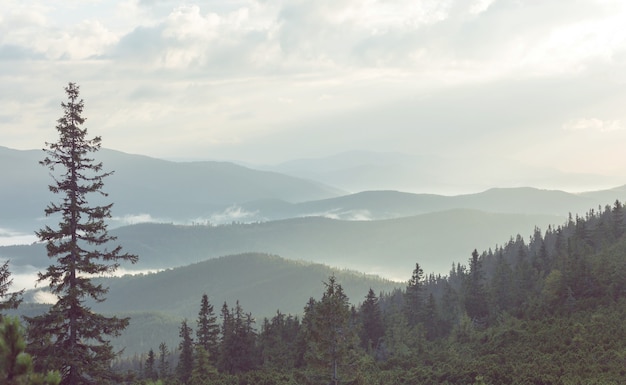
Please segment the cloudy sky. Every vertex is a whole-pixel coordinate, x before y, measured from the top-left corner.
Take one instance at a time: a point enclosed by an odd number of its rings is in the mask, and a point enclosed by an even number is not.
[[[80,84],[90,134],[103,136],[104,147],[171,159],[224,159],[268,165],[296,158],[322,157],[353,150],[396,152],[456,160],[460,168],[491,164],[552,168],[563,172],[600,174],[626,184],[626,3],[621,0],[248,0],[171,1],[167,0],[2,0],[0,11],[0,145],[20,149],[40,148],[56,138],[55,121],[60,115],[64,86],[69,80]]]

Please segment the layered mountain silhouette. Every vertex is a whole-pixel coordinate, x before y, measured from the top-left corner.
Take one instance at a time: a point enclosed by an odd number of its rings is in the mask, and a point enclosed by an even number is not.
[[[103,163],[104,171],[114,171],[113,175],[105,179],[104,191],[110,195],[104,199],[94,194],[91,203],[114,203],[114,213],[118,223],[148,218],[170,222],[190,222],[194,220],[208,220],[211,215],[237,203],[267,199],[278,199],[289,202],[299,202],[339,196],[340,191],[316,182],[273,172],[255,170],[225,162],[173,162],[106,149],[97,152],[97,160]],[[0,228],[31,232],[35,230],[47,204],[56,198],[47,190],[52,181],[49,171],[38,163],[46,155],[41,150],[15,150],[0,146],[0,178],[3,184],[0,194]]]

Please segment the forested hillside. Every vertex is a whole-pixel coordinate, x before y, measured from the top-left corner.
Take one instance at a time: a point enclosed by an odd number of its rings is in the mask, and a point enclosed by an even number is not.
[[[316,295],[321,283],[334,274],[342,283],[347,293],[354,298],[363,297],[371,287],[377,292],[391,292],[403,284],[353,271],[335,269],[325,265],[289,260],[273,255],[251,253],[246,254],[226,256],[156,273],[122,276],[124,277],[96,279],[97,283],[109,288],[106,302],[86,301],[93,310],[104,313],[131,316],[130,325],[113,343],[116,348],[124,350],[124,356],[141,353],[156,336],[171,346],[178,338],[177,326],[183,318],[194,319],[197,315],[200,296],[207,292],[212,303],[220,306],[225,302],[233,304],[237,301],[256,317],[271,317],[278,309],[287,314],[302,314],[305,301]],[[32,305],[33,301],[42,297],[43,289],[30,290],[24,294],[24,303],[16,314],[31,316],[41,311],[45,305]]]
[[[315,384],[322,383],[369,384],[620,384],[625,376],[626,332],[623,322],[626,312],[626,220],[621,202],[570,219],[562,225],[541,231],[537,227],[529,239],[518,236],[498,247],[481,253],[473,251],[466,264],[456,264],[446,276],[425,273],[417,262],[405,287],[381,295],[372,290],[357,297],[348,297],[339,277],[331,275],[319,287],[318,294],[302,304],[305,312],[299,317],[280,312],[261,321],[248,312],[242,303],[216,304],[210,311],[198,301],[197,319],[184,321],[179,328],[180,344],[162,350],[158,340],[140,357],[119,361],[115,366],[127,376],[127,382],[161,379],[165,383],[214,384]],[[219,331],[219,335],[210,334],[210,330]]]

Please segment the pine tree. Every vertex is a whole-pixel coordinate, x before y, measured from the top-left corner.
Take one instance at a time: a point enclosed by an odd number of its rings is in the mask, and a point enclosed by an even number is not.
[[[221,315],[222,321],[221,334],[220,349],[218,365],[220,372],[232,373],[233,371],[231,359],[233,351],[235,331],[234,318],[229,310],[228,304],[224,302],[221,309]]]
[[[0,268],[0,322],[2,319],[2,313],[4,310],[13,309],[17,308],[22,301],[21,296],[24,290],[18,292],[14,292],[10,293],[9,289],[12,283],[11,275],[9,269],[9,261],[6,261]]]
[[[223,321],[221,346],[219,364],[220,371],[232,374],[244,372],[254,369],[257,363],[256,340],[256,334],[253,327],[254,321],[250,313],[244,314],[243,309],[238,300],[234,309],[229,310],[225,302],[222,308],[222,315]]]
[[[167,346],[163,341],[159,346],[159,359],[158,368],[159,378],[163,379],[167,379],[170,375],[170,370],[169,351]]]
[[[482,321],[488,314],[488,306],[486,292],[483,281],[484,280],[481,262],[477,250],[473,250],[470,262],[470,270],[468,275],[466,278],[465,299],[464,303],[467,314],[473,322]]]
[[[624,229],[624,212],[622,203],[618,200],[616,200],[613,206],[612,211],[612,223],[613,233],[616,239],[620,237],[624,234],[625,227]]]
[[[266,318],[262,326],[259,338],[259,344],[262,366],[271,370],[286,370],[293,369],[296,365],[298,350],[298,335],[300,328],[300,323],[297,317],[287,316],[279,311],[276,314],[270,321]]]
[[[219,326],[217,323],[217,318],[214,313],[213,305],[209,302],[207,294],[202,295],[200,310],[198,316],[196,334],[197,339],[196,344],[203,347],[205,351],[209,354],[209,358],[212,363],[216,363],[219,352],[219,347],[218,343],[219,335]]]
[[[196,345],[196,361],[194,367],[192,371],[190,382],[191,385],[202,385],[207,384],[210,379],[216,377],[218,373],[214,366],[210,362],[209,355],[202,345]]]
[[[437,305],[433,293],[429,293],[428,297],[424,304],[423,321],[427,340],[433,340],[439,336],[442,324]]]
[[[181,339],[179,346],[180,355],[176,369],[178,377],[183,384],[187,384],[191,377],[194,364],[194,356],[193,347],[192,330],[188,325],[186,319],[181,322],[179,336]]]
[[[144,376],[146,379],[155,380],[157,379],[157,374],[155,366],[156,358],[155,360],[155,355],[153,349],[150,349],[145,363],[144,370]]]
[[[444,281],[443,286],[443,294],[442,294],[440,310],[441,318],[440,330],[442,331],[442,334],[446,334],[452,329],[453,325],[457,324],[461,316],[459,299],[459,295],[449,282]]]
[[[513,307],[513,272],[509,264],[504,257],[502,250],[500,250],[497,254],[494,273],[490,283],[490,287],[491,301],[495,309],[500,312],[508,310]]]
[[[33,373],[33,368],[32,357],[24,351],[25,345],[22,335],[22,326],[17,318],[9,317],[5,317],[0,325],[0,384],[7,385],[37,384],[42,385],[57,385],[62,381],[58,372],[50,372],[44,375],[37,373]]]
[[[415,326],[419,322],[422,311],[424,301],[423,294],[423,286],[424,274],[423,270],[417,262],[413,271],[412,276],[408,283],[405,294],[405,311],[409,325],[410,326]]]
[[[366,299],[361,306],[360,311],[362,321],[361,338],[361,346],[367,350],[376,350],[385,332],[378,300],[373,290],[370,288],[366,297]]]
[[[111,204],[100,206],[90,206],[87,201],[90,194],[108,195],[102,191],[104,178],[112,174],[102,172],[102,163],[96,163],[89,154],[98,151],[101,146],[101,137],[87,139],[87,128],[81,128],[85,120],[82,116],[84,102],[79,97],[79,87],[71,82],[65,89],[68,99],[68,103],[62,103],[64,112],[56,127],[60,139],[55,143],[47,143],[46,156],[40,163],[52,170],[54,183],[49,186],[50,191],[63,197],[61,203],[50,203],[45,211],[46,215],[61,217],[57,230],[47,226],[37,232],[39,239],[45,242],[48,256],[57,260],[45,272],[38,275],[38,282],[48,282],[52,293],[58,297],[58,301],[44,314],[28,319],[29,348],[40,365],[61,371],[63,385],[106,383],[114,377],[109,366],[115,355],[106,336],[117,336],[128,324],[129,318],[106,317],[93,311],[83,303],[88,297],[99,302],[104,301],[107,288],[93,282],[91,276],[113,273],[122,261],[137,262],[137,256],[121,253],[121,245],[109,250],[105,245],[116,238],[108,235],[105,220],[111,217]]]
[[[355,330],[350,324],[351,315],[348,300],[341,285],[337,283],[335,277],[331,276],[326,284],[326,290],[321,299],[313,308],[312,321],[309,325],[309,334],[308,349],[305,357],[310,370],[314,374],[312,380],[317,382],[326,381],[330,377],[330,383],[336,385],[341,381],[342,383],[349,382],[350,376],[355,375],[354,363],[356,356],[355,349],[358,345],[358,337]]]

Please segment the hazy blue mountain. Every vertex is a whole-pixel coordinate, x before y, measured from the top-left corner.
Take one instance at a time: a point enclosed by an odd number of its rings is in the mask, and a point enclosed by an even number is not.
[[[297,159],[270,166],[263,166],[267,169],[291,175],[298,175],[315,180],[337,183],[330,185],[339,186],[345,190],[355,192],[367,190],[390,189],[406,191],[420,190],[419,186],[422,186],[422,190],[427,187],[439,184],[442,176],[433,171],[430,165],[438,163],[438,159],[400,153],[387,152],[355,151],[349,151],[326,157]]]
[[[624,192],[616,189],[583,194],[572,194],[559,191],[530,188],[499,188],[473,194],[452,195],[418,194],[395,191],[366,191],[343,196],[339,190],[308,180],[268,171],[259,171],[225,162],[173,162],[104,149],[97,155],[107,169],[116,171],[106,182],[105,190],[110,194],[103,203],[114,202],[112,226],[150,221],[172,223],[204,223],[221,224],[235,222],[246,223],[307,216],[321,216],[350,220],[388,219],[450,209],[465,208],[504,213],[543,214],[565,215],[569,212],[580,213],[618,199],[623,200]],[[49,201],[55,199],[46,189],[51,180],[49,172],[38,164],[44,154],[39,150],[19,151],[0,146],[0,179],[4,182],[0,193],[0,237],[7,237],[12,230],[30,233],[41,227],[44,208]],[[304,169],[304,177],[316,177],[311,169],[343,174],[341,167],[353,168],[345,177],[355,176],[354,168],[362,168],[365,162],[380,166],[400,169],[407,165],[414,168],[415,159],[406,154],[354,152],[316,161],[293,161],[282,166],[285,171]],[[365,180],[385,186],[385,181],[369,174]],[[382,173],[388,176],[396,175],[390,169]],[[404,181],[420,180],[404,175]],[[420,166],[421,172],[431,173],[428,168]],[[416,164],[427,164],[424,159]],[[99,203],[98,197],[93,197],[95,203]],[[306,166],[311,162],[318,166]]]
[[[317,262],[339,267],[343,267],[394,279],[407,279],[415,263],[419,262],[426,272],[448,273],[452,262],[465,262],[474,248],[484,250],[519,234],[527,238],[536,224],[545,230],[549,224],[561,225],[567,218],[563,216],[490,213],[475,210],[458,209],[387,220],[373,221],[343,221],[320,217],[298,218],[259,223],[216,226],[195,225],[185,226],[166,224],[139,224],[111,230],[125,250],[140,255],[140,261],[134,268],[141,269],[166,268],[185,265],[225,255],[252,252],[276,254],[289,259]],[[10,258],[15,265],[47,266],[48,262],[42,245],[0,247],[0,258]]]
[[[106,149],[101,149],[96,159],[103,162],[106,171],[114,171],[113,175],[105,180],[105,192],[110,194],[103,202],[115,204],[113,211],[118,223],[145,220],[148,216],[156,220],[189,222],[193,220],[208,221],[215,212],[222,212],[231,204],[264,199],[279,199],[288,202],[297,202],[321,199],[339,195],[340,191],[316,182],[272,172],[255,170],[225,162],[173,162]],[[52,181],[48,171],[37,163],[46,155],[40,150],[23,151],[0,147],[0,177],[3,187],[0,191],[0,227],[31,232],[38,228],[36,219],[42,217],[45,207],[54,198],[48,191],[48,186]],[[231,215],[235,221],[239,212],[225,212],[226,216]],[[93,202],[98,203],[98,197],[93,197]]]
[[[528,188],[494,188],[480,193],[449,196],[430,194],[418,194],[395,191],[368,191],[320,200],[293,204],[277,200],[250,202],[241,206],[246,212],[255,213],[255,218],[262,220],[309,216],[324,216],[332,218],[350,220],[365,220],[388,219],[446,210],[462,208],[498,213],[541,214],[567,216],[570,212],[574,214],[583,214],[590,209],[613,202],[617,199],[623,201],[626,197],[626,187],[608,190],[577,194],[554,190],[545,190]]]
[[[607,204],[612,206],[616,199],[620,200],[620,202],[625,203],[626,201],[626,184],[612,189],[607,190],[593,191],[582,193],[581,196],[596,202],[603,202],[602,206],[608,205]]]

